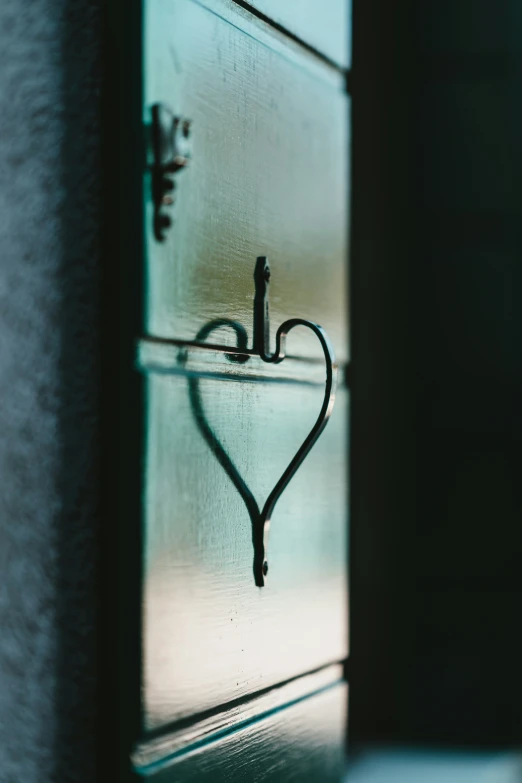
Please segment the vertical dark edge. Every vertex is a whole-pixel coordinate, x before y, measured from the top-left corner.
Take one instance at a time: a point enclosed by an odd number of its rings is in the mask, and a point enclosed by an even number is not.
[[[414,226],[408,202],[411,178],[409,148],[408,93],[405,89],[407,70],[412,67],[405,55],[403,44],[408,38],[409,0],[353,0],[353,64],[350,79],[352,98],[352,157],[351,278],[350,302],[352,337],[351,462],[350,469],[351,635],[350,672],[350,751],[368,742],[397,741],[401,734],[402,649],[408,646],[411,587],[403,589],[408,580],[408,564],[405,554],[415,517],[415,382],[412,358],[412,287]],[[406,573],[396,575],[403,565]]]
[[[142,188],[143,149],[142,106],[143,18],[142,0],[110,0],[105,7],[104,29],[105,75],[102,98],[103,256],[101,283],[102,325],[101,332],[102,374],[102,495],[101,565],[99,613],[101,627],[99,650],[100,682],[100,735],[99,779],[127,780],[131,778],[129,753],[141,730],[140,706],[142,534],[141,525],[144,392],[142,378],[133,368],[135,339],[143,329],[143,277]]]
[[[98,592],[97,569],[100,517],[100,441],[99,392],[100,370],[99,337],[100,210],[100,115],[99,88],[102,69],[100,32],[101,0],[66,0],[47,6],[53,17],[49,29],[57,31],[56,50],[46,35],[38,43],[35,64],[42,56],[54,59],[48,89],[58,103],[52,111],[61,128],[60,154],[46,160],[55,164],[53,179],[46,183],[47,192],[59,195],[55,216],[61,244],[60,263],[46,290],[53,298],[48,302],[32,301],[33,309],[55,314],[53,347],[49,347],[49,369],[45,379],[32,378],[39,389],[40,410],[57,411],[56,443],[60,457],[59,472],[56,477],[59,506],[53,511],[46,508],[41,519],[34,518],[34,535],[48,513],[54,513],[50,557],[56,556],[52,571],[42,575],[42,580],[55,580],[56,597],[53,636],[47,643],[56,642],[56,688],[51,709],[56,719],[52,752],[53,780],[90,781],[96,772],[98,706],[96,700],[98,630],[96,609]],[[58,388],[54,397],[51,357],[58,348]],[[46,110],[27,105],[28,118],[37,116],[42,124],[47,122]],[[39,230],[32,214],[25,215],[29,234]],[[60,83],[52,82],[52,70],[59,67]],[[35,182],[38,190],[38,159],[35,155]],[[9,771],[1,770],[0,779],[10,778]],[[21,95],[31,85],[20,84]],[[39,427],[39,415],[30,424]],[[55,53],[61,58],[54,63]]]
[[[350,56],[344,73],[345,77],[344,87],[346,96],[346,110],[348,115],[346,144],[348,145],[347,166],[345,173],[347,180],[348,199],[346,216],[348,235],[348,245],[345,252],[346,278],[345,305],[348,310],[347,339],[349,362],[343,378],[348,400],[347,418],[348,424],[345,434],[346,441],[345,445],[347,461],[346,470],[345,506],[346,504],[345,518],[347,527],[346,548],[346,561],[347,621],[347,656],[343,668],[343,676],[347,686],[347,715],[344,738],[344,759],[345,767],[349,760],[350,742],[350,721],[351,699],[350,691],[351,677],[351,561],[351,517],[352,467],[352,438],[351,434],[353,410],[352,405],[352,364],[351,359],[352,341],[351,337],[352,329],[351,294],[352,258],[353,168],[353,141],[352,134],[353,116],[352,83],[352,59],[353,29],[351,19],[345,34],[350,37],[348,44]],[[353,17],[354,0],[347,0],[349,17]]]

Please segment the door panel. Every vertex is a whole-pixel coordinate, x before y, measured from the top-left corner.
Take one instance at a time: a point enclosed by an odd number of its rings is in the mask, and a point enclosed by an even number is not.
[[[172,752],[170,756],[166,744],[163,748],[165,755],[154,763],[136,767],[141,777],[153,783],[228,783],[232,781],[254,783],[337,783],[343,778],[344,756],[344,727],[346,723],[348,700],[346,683],[338,683],[304,699],[297,699],[237,726],[229,725],[217,735],[200,743],[196,742],[183,753]]]
[[[351,4],[350,0],[324,0],[320,3],[316,0],[246,0],[250,5],[279,24],[327,57],[335,61],[342,67],[350,67],[350,50]]]
[[[234,4],[215,2],[215,14],[191,0],[153,0],[145,5],[145,122],[151,122],[151,107],[159,101],[169,105],[175,114],[192,119],[192,159],[187,169],[176,175],[175,203],[168,211],[174,222],[162,243],[154,238],[149,176],[145,176],[146,220],[146,333],[192,341],[204,323],[216,318],[233,318],[250,328],[252,316],[252,276],[256,256],[268,256],[272,266],[272,317],[275,324],[291,317],[307,317],[327,329],[340,361],[348,356],[346,247],[348,156],[347,124],[349,107],[338,72],[305,53],[286,47],[270,28],[243,11],[232,23],[216,14]],[[290,347],[293,354],[322,356],[318,343],[306,344],[297,334]]]
[[[144,0],[144,117],[149,145],[143,181],[144,255],[142,287],[144,317],[137,343],[136,370],[143,376],[143,433],[141,501],[142,582],[140,586],[140,722],[133,761],[135,773],[162,783],[177,780],[335,781],[341,777],[347,697],[340,664],[348,654],[347,487],[348,392],[344,379],[349,354],[347,249],[349,105],[342,71],[232,0]],[[272,331],[288,318],[304,318],[323,325],[334,344],[341,375],[332,419],[280,498],[272,515],[267,555],[269,568],[263,588],[256,587],[253,574],[252,503],[261,507],[318,417],[326,391],[323,349],[310,330],[296,327],[288,338],[288,357],[280,364],[268,364],[253,352],[254,267],[258,256],[269,257]],[[160,102],[191,123],[192,156],[186,169],[173,173],[173,203],[160,207],[173,221],[160,239],[154,229],[152,108]],[[241,329],[247,330],[247,347],[234,344]]]
[[[268,548],[269,571],[264,588],[254,586],[251,522],[244,502],[199,429],[193,404],[194,378],[166,374],[165,364],[161,373],[150,371],[147,380],[147,439],[145,473],[144,691],[145,729],[151,729],[215,707],[347,656],[347,630],[346,391],[341,390],[329,425],[279,500],[272,518]],[[197,390],[206,419],[261,506],[315,420],[322,402],[324,385],[316,380],[325,370],[311,370],[297,382],[282,381],[277,370],[260,382],[250,361],[240,376],[221,377],[206,370]]]

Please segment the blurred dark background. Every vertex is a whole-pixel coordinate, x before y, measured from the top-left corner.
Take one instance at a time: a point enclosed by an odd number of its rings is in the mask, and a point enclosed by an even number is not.
[[[495,747],[522,744],[522,635],[520,631],[522,584],[521,392],[522,388],[522,229],[522,4],[517,0],[353,0],[353,195],[352,231],[353,395],[351,581],[350,737],[354,747],[369,742]]]

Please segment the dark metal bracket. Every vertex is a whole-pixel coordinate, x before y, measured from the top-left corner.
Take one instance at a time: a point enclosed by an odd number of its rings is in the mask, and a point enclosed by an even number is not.
[[[270,278],[270,269],[266,257],[259,257],[257,261],[254,276],[255,282],[253,351],[247,354],[247,333],[244,326],[232,320],[220,319],[208,323],[198,333],[196,340],[205,341],[214,330],[227,327],[235,331],[237,354],[231,350],[227,355],[230,361],[248,361],[252,354],[257,355],[265,362],[278,363],[284,361],[287,335],[294,328],[298,326],[309,328],[319,339],[324,354],[326,369],[325,391],[322,405],[317,420],[270,493],[261,509],[253,494],[207,420],[200,391],[200,379],[196,377],[189,378],[189,392],[192,409],[197,425],[212,451],[243,499],[251,520],[254,555],[253,567],[255,583],[258,587],[264,586],[268,568],[266,556],[271,519],[277,502],[324,429],[333,410],[337,377],[337,368],[333,348],[327,335],[322,327],[310,321],[298,318],[290,319],[280,325],[276,333],[276,351],[270,354],[269,343],[270,337],[268,285]]]
[[[166,231],[172,225],[172,220],[166,209],[174,204],[173,194],[175,186],[172,176],[187,167],[191,156],[191,121],[175,115],[166,105],[159,103],[152,106],[152,150],[153,154],[152,177],[152,196],[154,208],[154,233],[156,240],[161,242],[165,240]]]

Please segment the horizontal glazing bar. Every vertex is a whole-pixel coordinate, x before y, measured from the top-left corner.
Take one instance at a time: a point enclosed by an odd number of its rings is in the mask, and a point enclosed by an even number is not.
[[[136,771],[145,776],[151,772],[155,772],[176,762],[180,757],[198,750],[220,740],[233,731],[241,731],[256,721],[263,720],[275,712],[290,706],[343,682],[343,664],[330,664],[320,670],[297,678],[256,696],[241,704],[228,708],[198,722],[192,726],[141,742],[136,746],[132,755],[132,763]]]
[[[141,372],[177,375],[219,378],[224,380],[273,382],[315,385],[324,385],[326,376],[324,359],[306,359],[288,356],[280,364],[269,364],[249,350],[239,352],[233,347],[151,338],[143,338],[137,342],[136,365]],[[348,367],[341,364],[338,383],[341,387],[346,381]]]

